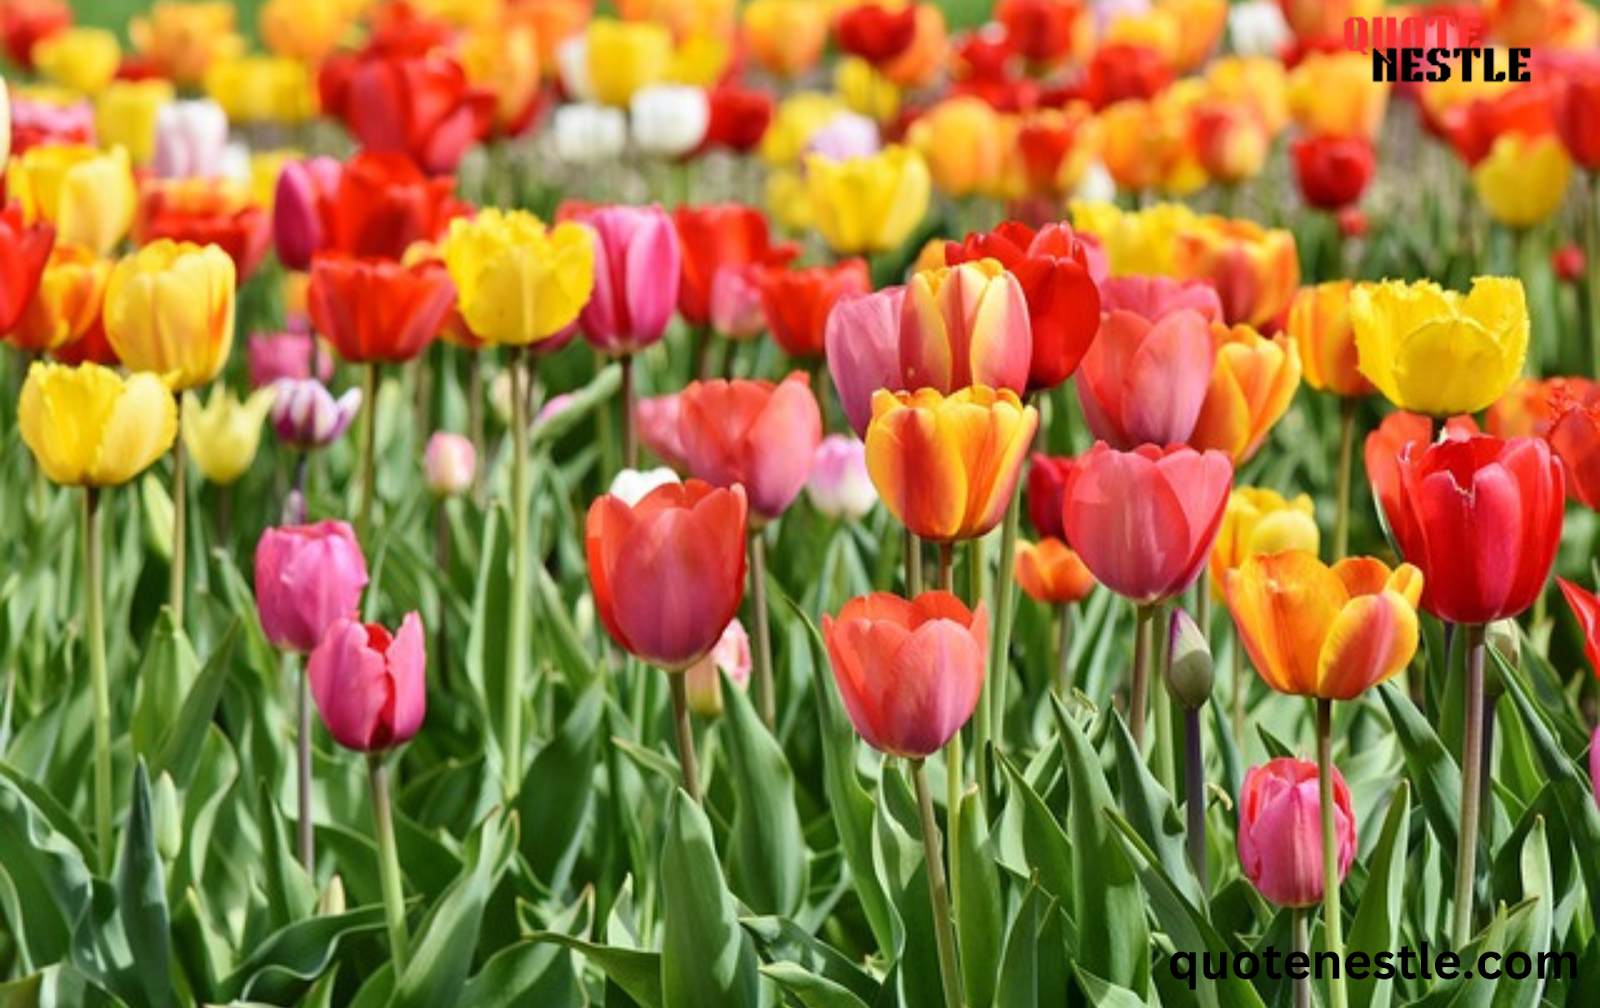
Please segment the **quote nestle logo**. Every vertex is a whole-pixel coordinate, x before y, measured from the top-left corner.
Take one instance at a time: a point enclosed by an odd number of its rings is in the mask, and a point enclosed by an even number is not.
[[[1454,72],[1459,72],[1463,81],[1505,81],[1525,82],[1532,79],[1528,66],[1531,56],[1530,48],[1512,48],[1501,51],[1483,45],[1483,19],[1472,15],[1432,15],[1424,17],[1350,17],[1344,21],[1345,49],[1373,56],[1373,81],[1439,82],[1449,80]],[[1507,65],[1499,68],[1496,61],[1503,56]]]

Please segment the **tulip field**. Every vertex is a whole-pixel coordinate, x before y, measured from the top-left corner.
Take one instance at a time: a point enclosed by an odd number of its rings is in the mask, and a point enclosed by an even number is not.
[[[1600,993],[1600,9],[1584,0],[1474,0],[1405,7],[1374,0],[101,0],[0,1],[0,1008],[586,1008],[1595,1008]],[[1394,40],[1423,37],[1433,79],[1379,81]]]

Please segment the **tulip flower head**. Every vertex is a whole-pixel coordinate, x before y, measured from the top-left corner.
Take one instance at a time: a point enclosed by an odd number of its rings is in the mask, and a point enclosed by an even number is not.
[[[325,727],[341,746],[364,753],[390,750],[410,740],[422,726],[426,710],[426,643],[421,621],[416,612],[409,612],[395,633],[376,623],[363,624],[349,617],[335,620],[311,655],[307,668],[312,694]]]
[[[859,519],[868,513],[879,499],[866,468],[865,447],[861,441],[845,435],[833,434],[823,438],[815,451],[811,472],[806,483],[807,497],[818,512],[829,518]]]
[[[270,411],[271,423],[278,438],[285,443],[301,450],[313,450],[323,448],[333,443],[348,429],[362,403],[363,393],[359,387],[350,388],[336,400],[321,382],[312,378],[298,379],[280,379],[274,386],[276,392]]]
[[[7,168],[6,191],[21,203],[29,223],[42,219],[55,225],[57,242],[85,245],[100,255],[109,254],[129,231],[135,211],[135,186],[127,152],[121,147],[102,153],[89,146],[35,146],[11,161]]]
[[[25,224],[19,207],[13,202],[0,211],[0,328],[0,333],[10,334],[32,308],[50,263],[63,260],[80,272],[93,270],[94,255],[64,252],[60,260],[53,253],[53,244],[56,239],[55,228],[44,222]],[[58,338],[57,326],[42,326],[44,331],[35,335],[36,339],[56,345],[67,340]],[[48,299],[53,291],[46,290],[43,296]],[[62,275],[57,282],[67,279]]]
[[[1074,458],[1051,456],[1035,452],[1030,458],[1026,487],[1026,504],[1030,523],[1042,539],[1065,539],[1062,517],[1065,489],[1075,465]]]
[[[249,336],[246,346],[251,387],[262,387],[271,385],[282,379],[299,380],[313,377],[322,382],[328,382],[333,376],[333,359],[315,336],[300,332],[289,331],[280,333],[260,333]]]
[[[679,436],[684,459],[691,474],[715,486],[743,485],[756,522],[770,521],[781,515],[805,486],[822,433],[821,413],[804,372],[794,372],[780,383],[748,379],[695,381],[679,395]]]
[[[1291,302],[1285,328],[1297,347],[1305,382],[1314,389],[1346,397],[1364,396],[1374,390],[1372,383],[1359,370],[1357,349],[1350,314],[1350,300],[1355,284],[1348,280],[1338,280],[1300,288]]]
[[[324,334],[345,361],[356,363],[384,362],[400,364],[417,356],[441,332],[457,292],[446,269],[435,261],[408,266],[382,259],[360,259],[336,253],[320,253],[313,260],[308,298],[310,313],[318,331]]]
[[[1285,230],[1266,229],[1248,220],[1206,217],[1179,231],[1174,252],[1174,269],[1177,276],[1188,279],[1205,279],[1216,285],[1222,304],[1226,323],[1262,326],[1274,320],[1286,308],[1299,285],[1300,267],[1293,234]]]
[[[1075,379],[1080,402],[1088,427],[1095,437],[1125,451],[1143,444],[1167,444],[1187,441],[1195,431],[1216,367],[1216,349],[1205,318],[1196,311],[1180,308],[1153,322],[1128,311],[1114,311],[1103,316],[1099,334],[1084,357]]]
[[[607,492],[632,508],[650,492],[663,485],[681,485],[682,481],[672,469],[665,467],[658,467],[648,470],[621,469],[613,479]]]
[[[891,145],[875,155],[835,162],[816,154],[806,157],[806,188],[818,231],[833,250],[845,255],[888,251],[900,247],[926,214],[931,193],[931,175],[922,157],[910,148]]]
[[[1354,206],[1360,199],[1377,168],[1377,155],[1373,143],[1364,136],[1315,136],[1298,139],[1290,146],[1296,181],[1303,199],[1311,207],[1330,212],[1340,211]]]
[[[575,219],[593,234],[593,295],[587,298],[577,321],[586,339],[600,351],[614,355],[629,354],[654,344],[662,337],[675,309],[681,274],[681,260],[678,236],[672,220],[658,204],[644,207],[615,205],[603,207],[579,214]]]
[[[1600,596],[1562,578],[1556,578],[1558,585],[1577,621],[1584,637],[1584,652],[1596,677],[1600,679]]]
[[[898,390],[902,373],[899,354],[901,320],[906,289],[902,286],[891,286],[871,293],[841,297],[826,316],[824,340],[830,376],[846,416],[857,435],[864,438],[873,413],[872,396],[880,389]]]
[[[574,223],[562,223],[551,229],[527,212],[487,210],[470,219],[453,220],[442,251],[450,277],[456,286],[462,318],[478,338],[498,345],[525,346],[553,338],[576,320],[596,288],[598,273],[593,233]]]
[[[822,630],[834,676],[845,709],[862,740],[884,754],[920,760],[940,750],[971,718],[984,682],[989,626],[987,612],[982,602],[972,611],[949,592],[931,591],[909,600],[883,592],[850,600],[836,617],[823,615]]]
[[[256,389],[242,404],[230,389],[218,384],[204,404],[193,391],[184,393],[185,420],[181,432],[187,452],[208,481],[221,485],[235,482],[249,469],[258,451],[263,425],[276,395],[274,387]]]
[[[215,245],[200,246],[160,238],[119,261],[112,270],[105,295],[104,324],[111,347],[130,370],[150,372],[162,377],[177,391],[208,383],[220,373],[231,351],[235,324],[235,265],[228,255]]]
[[[719,717],[724,711],[721,681],[725,674],[736,688],[743,690],[747,687],[753,665],[748,633],[737,618],[729,623],[713,649],[685,672],[686,697],[690,711],[703,717]]]
[[[585,165],[602,163],[621,156],[626,147],[628,135],[628,119],[623,110],[588,102],[577,102],[563,105],[555,110],[551,126],[554,146],[559,159],[570,164]]]
[[[1096,585],[1093,575],[1076,552],[1060,539],[1047,537],[1035,543],[1024,540],[1018,541],[1013,573],[1018,584],[1030,598],[1045,604],[1064,605],[1082,601]]]
[[[1227,573],[1235,570],[1249,557],[1297,549],[1315,555],[1321,539],[1311,498],[1303,493],[1290,501],[1272,489],[1253,487],[1239,487],[1230,493],[1225,513],[1210,560],[1209,571],[1213,595],[1218,598],[1224,597]]]
[[[476,470],[476,450],[471,440],[459,434],[440,431],[430,437],[424,453],[424,483],[434,496],[444,497],[461,494],[472,486]]]
[[[935,388],[946,395],[975,384],[1008,389],[1020,395],[1027,390],[1033,342],[1027,304],[1020,282],[995,259],[980,260],[916,273],[907,286],[900,332],[900,356],[903,388]]]
[[[629,653],[668,672],[681,672],[709,652],[737,613],[746,583],[746,499],[743,487],[715,488],[696,479],[660,486],[632,505],[610,494],[598,498],[589,509],[586,522],[586,546],[590,582],[599,616],[611,637]]]
[[[1212,332],[1217,348],[1210,383],[1190,441],[1199,450],[1214,448],[1227,452],[1236,465],[1248,460],[1260,448],[1272,426],[1287,410],[1300,383],[1301,366],[1296,345],[1282,335],[1268,340],[1248,325],[1225,327],[1213,323]]]
[[[871,290],[871,279],[866,261],[859,258],[848,258],[833,264],[801,268],[773,265],[761,267],[754,275],[766,324],[774,339],[788,356],[801,359],[822,355],[826,351],[827,329],[834,307],[845,299],[866,294]]]
[[[46,476],[59,485],[105,487],[127,483],[168,451],[177,435],[177,408],[167,387],[152,374],[134,374],[126,378],[98,364],[87,363],[74,367],[36,362],[30,366],[18,405],[18,424],[23,441]]]
[[[1526,229],[1543,222],[1556,213],[1564,201],[1572,173],[1572,162],[1558,137],[1551,135],[1532,137],[1508,131],[1495,139],[1488,156],[1472,169],[1472,183],[1478,198],[1493,219],[1509,228]]]
[[[1323,899],[1325,883],[1321,838],[1320,776],[1316,763],[1284,757],[1247,770],[1239,797],[1238,851],[1244,874],[1264,897],[1279,907],[1294,908],[1314,906]],[[1342,775],[1335,767],[1333,787],[1334,803],[1334,833],[1337,843],[1337,864],[1341,883],[1355,856],[1356,830],[1350,794]]]
[[[210,100],[187,100],[173,102],[163,106],[158,113],[156,123],[156,142],[152,170],[157,177],[170,178],[214,177],[219,174],[228,137],[228,117],[220,105]]]
[[[630,99],[629,116],[633,138],[641,153],[665,159],[679,158],[695,150],[705,139],[710,122],[710,105],[706,91],[701,87],[662,84],[643,88],[635,92]]]

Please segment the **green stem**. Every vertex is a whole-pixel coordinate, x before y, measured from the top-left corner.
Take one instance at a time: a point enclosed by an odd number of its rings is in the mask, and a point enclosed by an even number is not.
[[[1008,652],[1012,628],[1016,583],[1013,573],[1020,518],[1021,486],[1019,482],[1012,495],[1002,525],[1001,546],[997,579],[994,624],[995,631],[991,639],[990,668],[985,683],[986,693],[992,685],[993,696],[991,710],[993,737],[997,746],[1003,740],[1009,667]]]
[[[1202,727],[1200,708],[1185,710],[1186,761],[1185,768],[1185,790],[1188,854],[1200,883],[1202,894],[1209,898],[1210,891],[1207,858],[1205,782],[1204,773]]]
[[[916,759],[911,764],[921,819],[928,882],[936,932],[941,977],[943,985],[945,1008],[963,1008],[962,984],[948,891],[941,849],[941,840],[922,760]]]
[[[1170,660],[1170,638],[1167,630],[1169,622],[1165,603],[1152,606],[1154,613],[1151,632],[1154,667],[1149,678],[1152,712],[1155,727],[1154,768],[1156,775],[1169,795],[1176,795],[1177,791],[1175,745],[1171,698],[1167,682],[1167,667]]]
[[[508,800],[519,792],[521,781],[523,691],[526,685],[529,650],[530,580],[528,478],[528,402],[524,386],[531,383],[531,376],[525,368],[525,355],[519,348],[511,348],[509,355],[512,409],[512,450],[511,493],[513,549],[509,607],[508,659],[504,683],[503,712],[504,719],[503,791]]]
[[[379,858],[380,876],[395,977],[397,981],[404,971],[409,959],[409,939],[406,922],[402,879],[393,824],[389,777],[382,752],[368,753],[368,765],[372,805]]]
[[[1463,726],[1465,734],[1462,757],[1461,810],[1454,894],[1452,939],[1456,948],[1465,948],[1472,936],[1473,911],[1479,826],[1483,758],[1485,633],[1483,625],[1466,626],[1466,707]]]
[[[1213,602],[1211,586],[1211,570],[1209,562],[1203,564],[1198,578],[1195,584],[1195,621],[1202,636],[1209,642]]]
[[[1145,733],[1154,621],[1156,606],[1135,604],[1135,649],[1131,680],[1129,710],[1129,728],[1136,748],[1142,752]]]
[[[634,414],[636,394],[634,377],[634,359],[632,354],[623,354],[619,361],[622,373],[621,384],[623,417],[622,418],[622,437],[623,467],[630,469],[637,468],[637,437]]]
[[[1321,809],[1324,891],[1323,899],[1326,949],[1341,957],[1344,953],[1338,858],[1338,844],[1335,825],[1334,770],[1331,752],[1332,744],[1332,700],[1318,699],[1316,703],[1318,760]],[[1336,970],[1329,979],[1330,1008],[1345,1008],[1347,1001],[1342,972]]]
[[[1309,934],[1309,912],[1305,907],[1292,909],[1293,951],[1306,956],[1309,963],[1311,956]],[[1293,980],[1293,1008],[1312,1008],[1311,980],[1309,971],[1304,975]]]
[[[980,802],[985,809],[991,807],[989,764],[989,754],[993,732],[992,707],[995,695],[992,689],[1001,672],[991,652],[987,670],[973,721],[974,776],[979,790]],[[987,568],[986,547],[982,539],[969,540],[968,552],[970,605],[975,608],[985,598]],[[1008,574],[1002,574],[1001,581],[1008,580]]]
[[[1357,399],[1347,397],[1340,400],[1340,440],[1337,481],[1336,516],[1334,539],[1334,560],[1344,559],[1348,554],[1348,538]]]
[[[954,590],[953,575],[953,544],[948,542],[942,542],[937,545],[938,553],[938,571],[939,587],[942,591],[953,594]]]
[[[361,470],[361,493],[358,517],[358,538],[365,544],[371,530],[371,520],[375,495],[375,461],[379,374],[379,366],[375,361],[368,364],[364,378],[364,386]]]
[[[1073,613],[1071,604],[1063,604],[1057,607],[1057,635],[1056,639],[1057,657],[1057,694],[1064,700],[1071,695],[1073,687],[1073,668],[1071,660],[1071,638]]]
[[[756,700],[762,720],[769,730],[774,727],[776,719],[775,687],[766,584],[767,578],[764,537],[760,529],[753,529],[749,537],[749,548],[752,604],[754,613],[756,635],[755,672]]]
[[[922,573],[922,553],[921,544],[915,533],[905,529],[905,558],[906,590],[908,598],[914,599],[923,592]]]
[[[111,711],[106,657],[100,525],[98,511],[99,489],[91,486],[84,488],[83,531],[86,590],[86,627],[94,717],[95,756],[94,761],[95,823],[100,868],[102,875],[109,876],[113,858],[112,808]]]
[[[292,653],[285,653],[284,662],[289,672],[298,678],[297,740],[297,772],[298,848],[302,865],[309,876],[314,878],[315,858],[312,804],[311,694],[308,675]]]
[[[180,393],[176,397],[178,424],[178,434],[173,443],[173,458],[174,462],[172,487],[174,511],[173,537],[169,587],[169,602],[175,626],[181,631],[184,627],[186,584],[187,508],[187,460],[182,428],[184,415],[183,398]]]
[[[489,467],[486,462],[491,456],[486,434],[484,416],[484,396],[482,351],[468,352],[467,398],[468,432],[480,462],[475,468],[473,492],[475,500],[482,507],[487,486],[487,474]]]
[[[1245,674],[1244,649],[1242,642],[1236,635],[1231,650],[1231,680],[1232,686],[1230,698],[1232,730],[1235,745],[1243,753],[1245,729],[1245,695],[1247,691],[1247,682]]]
[[[691,719],[687,701],[686,672],[668,672],[667,676],[670,684],[677,747],[684,790],[698,805],[702,800],[699,779],[699,773]]]

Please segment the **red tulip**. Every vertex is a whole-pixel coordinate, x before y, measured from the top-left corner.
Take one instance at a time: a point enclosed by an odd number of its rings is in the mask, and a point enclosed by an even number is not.
[[[702,150],[719,148],[739,153],[749,153],[759,145],[772,121],[775,110],[774,98],[768,92],[725,83],[713,89],[709,94],[710,116],[705,138],[702,142]]]
[[[1002,0],[995,9],[995,19],[1004,26],[1008,42],[1030,62],[1037,64],[1052,64],[1060,61],[1071,54],[1078,26],[1087,10],[1075,0]]]
[[[1600,172],[1600,59],[1591,55],[1571,66],[1556,86],[1555,127],[1574,162],[1589,172]]]
[[[496,100],[493,90],[471,84],[456,58],[443,54],[402,55],[371,53],[337,56],[325,63],[318,79],[324,113],[343,121],[354,138],[367,150],[404,153],[431,175],[452,173],[468,149],[487,134],[492,123]]]
[[[1066,224],[1049,224],[1037,232],[1018,221],[1007,221],[989,233],[969,234],[963,243],[947,242],[944,259],[951,266],[984,258],[996,259],[1019,280],[1025,298],[1032,336],[1032,344],[1027,391],[1051,390],[1073,375],[1098,330],[1101,308],[1098,288],[1090,272],[1088,253]]]
[[[988,640],[988,617],[982,602],[972,612],[953,594],[933,590],[910,600],[883,592],[850,600],[835,619],[824,613],[822,628],[836,684],[847,713],[861,738],[882,753],[920,760],[940,750],[971,719],[983,684]]]
[[[827,316],[824,339],[830,376],[847,418],[858,437],[864,437],[872,416],[872,394],[881,389],[900,391],[901,378],[899,336],[905,291],[904,286],[892,286],[870,293],[846,295],[837,301]]]
[[[1323,899],[1325,886],[1321,833],[1320,774],[1316,763],[1284,757],[1247,771],[1239,797],[1238,851],[1244,873],[1266,899],[1280,907],[1299,908],[1314,906]],[[1334,821],[1340,880],[1346,875],[1356,852],[1356,829],[1349,790],[1341,774],[1333,768]]]
[[[1327,211],[1337,211],[1357,203],[1376,170],[1376,153],[1370,141],[1360,136],[1315,136],[1297,139],[1291,147],[1296,180],[1303,198],[1308,205]]]
[[[1474,166],[1488,156],[1495,142],[1502,134],[1515,133],[1530,137],[1548,135],[1555,130],[1555,89],[1538,79],[1503,92],[1490,99],[1477,99],[1450,107],[1443,115],[1442,132],[1456,152],[1470,166]]]
[[[406,614],[397,632],[391,635],[382,625],[343,618],[335,622],[312,653],[307,668],[311,689],[323,722],[339,745],[365,753],[390,749],[409,741],[422,726],[426,710],[426,643],[421,621],[416,611]]]
[[[0,6],[0,37],[7,56],[14,65],[28,72],[35,70],[31,51],[36,43],[70,27],[73,22],[73,5],[59,0],[9,0]]]
[[[1363,451],[1364,463],[1381,518],[1399,507],[1400,483],[1399,456],[1410,442],[1430,443],[1433,439],[1434,421],[1429,417],[1404,411],[1396,411],[1384,417],[1379,426],[1367,435]],[[1445,435],[1453,439],[1464,439],[1480,433],[1477,424],[1470,416],[1453,417],[1445,423]]]
[[[1600,597],[1559,576],[1557,582],[1561,591],[1578,622],[1584,636],[1584,649],[1594,674],[1600,679]]]
[[[311,652],[338,619],[355,616],[369,576],[365,560],[352,528],[341,521],[324,521],[317,524],[266,529],[257,543],[254,560],[254,590],[263,633],[274,646],[303,653]]]
[[[1163,601],[1187,591],[1208,559],[1224,515],[1234,470],[1226,454],[1216,451],[1199,452],[1175,444],[1162,449],[1148,443],[1131,452],[1118,451],[1099,441],[1077,464],[1066,484],[1063,517],[1065,536],[1098,581],[1116,593],[1143,605]]]
[[[680,441],[689,473],[715,486],[744,485],[750,508],[759,520],[773,520],[783,513],[805,485],[822,432],[821,413],[804,372],[795,372],[777,384],[765,380],[693,381],[679,396]]]
[[[1424,572],[1423,609],[1440,619],[1460,624],[1483,624],[1520,614],[1532,605],[1547,581],[1560,538],[1564,495],[1563,467],[1544,441],[1532,438],[1498,439],[1487,435],[1430,444],[1411,442],[1399,453],[1399,492],[1383,503],[1390,530],[1404,559]]]
[[[43,220],[25,226],[21,206],[13,201],[0,212],[0,334],[9,333],[15,326],[35,294],[54,245],[55,231],[51,224]]]
[[[1116,311],[1103,316],[1098,336],[1085,356],[1076,378],[1077,393],[1087,423],[1094,436],[1124,450],[1143,444],[1166,444],[1186,441],[1192,435],[1209,387],[1216,354],[1208,323],[1196,310],[1180,309],[1151,322],[1128,311]]]
[[[332,198],[321,203],[322,192],[318,196],[326,246],[356,256],[379,256],[399,260],[414,241],[434,241],[442,237],[452,218],[462,215],[468,209],[453,196],[454,180],[447,177],[429,178],[404,154],[361,151],[344,163]]]
[[[712,290],[718,273],[723,270],[758,263],[784,264],[799,251],[788,243],[776,247],[771,244],[766,218],[754,208],[736,202],[695,207],[682,205],[672,215],[681,251],[681,274],[677,305],[679,313],[691,325],[704,326],[710,321]]]
[[[1067,539],[1062,518],[1066,486],[1075,468],[1076,460],[1070,457],[1059,457],[1036,453],[1031,456],[1026,486],[1026,500],[1030,522],[1040,539]]]
[[[586,548],[590,581],[599,615],[612,638],[630,654],[670,672],[683,671],[712,650],[740,608],[746,576],[746,500],[743,487],[715,488],[697,480],[657,487],[632,506],[610,494],[598,498],[590,508],[586,519]]]
[[[811,358],[824,354],[826,324],[834,305],[846,296],[867,293],[872,287],[866,260],[851,257],[833,265],[802,268],[772,267],[760,271],[758,279],[763,309],[771,335],[784,352],[793,358]]]
[[[1578,284],[1584,280],[1587,264],[1587,259],[1582,247],[1575,243],[1569,242],[1561,245],[1552,251],[1551,258],[1552,271],[1560,282],[1570,284]]]
[[[1087,98],[1097,111],[1125,99],[1151,99],[1165,89],[1173,80],[1173,71],[1160,51],[1148,45],[1124,43],[1112,43],[1098,47],[1088,66],[1085,90]]]
[[[841,50],[877,66],[887,63],[907,50],[915,40],[917,11],[914,3],[891,6],[869,0],[844,9],[838,14],[835,24],[836,39]]]
[[[351,363],[380,362],[400,363],[415,358],[442,329],[457,294],[442,263],[428,262],[409,267],[387,260],[357,258],[328,252],[314,257],[307,297],[310,313],[318,331],[330,341],[343,359]]]
[[[132,229],[133,242],[141,245],[164,237],[201,245],[216,244],[234,261],[238,282],[243,283],[264,260],[270,242],[272,221],[262,208],[250,202],[247,193],[234,183],[212,178],[167,179],[148,178],[142,182]]]
[[[1569,490],[1583,505],[1593,510],[1600,510],[1600,403],[1570,403],[1551,427],[1548,434],[1549,444],[1561,461],[1569,481]]]

